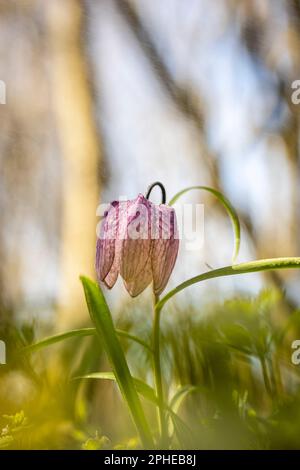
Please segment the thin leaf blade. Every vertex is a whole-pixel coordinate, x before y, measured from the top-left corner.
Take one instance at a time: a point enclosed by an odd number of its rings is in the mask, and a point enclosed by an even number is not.
[[[96,335],[96,328],[85,328],[73,330],[48,337],[42,340],[24,347],[19,351],[22,353],[28,354],[36,352],[44,348],[66,340],[78,337],[83,337]],[[142,346],[146,349],[152,354],[152,348],[144,341],[132,334],[122,330],[116,328],[116,332],[118,336],[123,337],[136,343]]]
[[[152,436],[139,398],[126,360],[114,327],[112,317],[104,296],[101,290],[97,284],[87,278],[82,276],[81,278],[90,315],[95,326],[99,337],[110,361],[117,381],[122,394],[128,405],[144,446],[149,447],[153,446]]]
[[[164,307],[165,303],[174,296],[186,288],[202,281],[220,277],[251,273],[265,271],[270,271],[280,269],[300,269],[300,257],[287,257],[283,258],[276,258],[257,260],[233,265],[220,268],[203,273],[185,281],[173,289],[168,293],[157,303],[156,308],[160,310]]]

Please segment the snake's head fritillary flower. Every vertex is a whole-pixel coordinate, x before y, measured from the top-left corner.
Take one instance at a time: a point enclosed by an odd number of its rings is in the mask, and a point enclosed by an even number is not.
[[[174,209],[164,203],[159,205],[153,204],[148,198],[154,185],[153,184],[146,198],[140,193],[136,199],[125,201],[115,201],[111,203],[102,220],[99,237],[97,241],[96,260],[96,268],[98,283],[102,282],[109,288],[113,287],[119,275],[123,278],[126,289],[133,298],[138,295],[153,281],[153,289],[155,296],[159,296],[166,286],[175,264],[178,252],[179,244],[176,214]]]

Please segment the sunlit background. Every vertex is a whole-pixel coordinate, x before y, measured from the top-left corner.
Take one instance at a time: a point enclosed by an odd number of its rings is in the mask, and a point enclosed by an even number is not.
[[[0,320],[5,332],[8,325],[27,325],[27,335],[32,335],[32,329],[49,333],[90,323],[79,279],[80,273],[95,278],[94,261],[98,204],[125,196],[130,199],[145,191],[151,182],[158,180],[165,184],[169,200],[179,189],[196,184],[209,185],[225,193],[237,210],[242,224],[242,242],[239,260],[300,255],[299,166],[300,106],[292,103],[292,83],[300,78],[300,4],[298,0],[67,0],[0,0],[0,78],[6,85],[6,104],[0,104],[1,127],[0,132]],[[187,289],[169,307],[182,312],[187,302],[190,310],[200,309],[200,316],[211,309],[207,305],[237,296],[257,295],[266,286],[284,294],[284,313],[296,310],[300,303],[299,272],[286,271],[278,273],[256,274],[212,281]],[[196,251],[187,251],[183,242],[169,287],[208,269],[230,264],[233,245],[231,225],[222,207],[208,194],[197,192],[188,194],[180,201],[205,204],[205,244]],[[148,311],[149,290],[136,300],[130,299],[119,279],[117,286],[107,296],[118,319],[126,309],[124,324],[129,328],[133,321],[128,312],[129,307]],[[21,379],[13,370],[0,387],[0,395],[5,397],[17,388],[32,398],[32,369]],[[93,401],[104,429],[109,419],[100,407],[101,396],[105,396],[113,409],[118,398],[110,395],[111,385],[97,388]],[[50,382],[56,384],[68,363],[73,363],[68,350],[61,364],[51,365]],[[16,391],[16,399],[8,399],[6,415],[27,408]],[[77,389],[76,419],[88,415]],[[65,436],[71,424],[58,419]],[[65,395],[60,402],[61,410],[70,405]],[[88,438],[75,434],[80,443]],[[153,200],[159,201],[159,193],[153,193]]]

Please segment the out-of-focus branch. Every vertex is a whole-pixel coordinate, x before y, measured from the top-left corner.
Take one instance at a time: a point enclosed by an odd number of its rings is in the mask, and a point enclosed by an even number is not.
[[[172,100],[177,107],[185,116],[190,118],[199,129],[203,132],[203,117],[200,110],[194,103],[190,94],[186,89],[181,87],[174,81],[163,60],[160,56],[149,34],[140,19],[134,8],[128,0],[114,0],[123,17],[130,26],[146,56],[151,63],[152,67],[155,71],[157,77]]]
[[[78,276],[83,273],[94,277],[94,268],[95,232],[96,218],[95,214],[99,191],[97,174],[99,158],[99,142],[93,113],[92,98],[89,83],[89,74],[84,52],[82,35],[84,14],[82,5],[79,0],[52,1],[48,2],[46,12],[48,23],[48,35],[50,48],[52,97],[53,101],[53,110],[57,124],[57,129],[63,157],[63,181],[61,267],[61,293],[60,302],[62,309],[61,322],[80,320],[85,309],[84,302],[78,280]]]

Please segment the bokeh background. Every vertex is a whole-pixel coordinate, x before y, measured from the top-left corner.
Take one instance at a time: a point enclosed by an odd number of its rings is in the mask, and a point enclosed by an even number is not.
[[[0,104],[0,314],[2,323],[29,324],[42,331],[59,331],[88,322],[88,315],[78,277],[82,274],[93,277],[97,217],[96,209],[99,202],[108,202],[121,196],[133,198],[153,181],[164,181],[169,198],[182,188],[196,184],[210,185],[224,192],[238,211],[242,226],[242,244],[239,260],[285,256],[296,256],[300,254],[299,167],[300,106],[292,104],[292,82],[300,78],[300,4],[297,0],[51,0],[0,0],[0,79],[6,83],[6,104]],[[170,286],[207,269],[207,263],[214,268],[229,264],[232,250],[231,227],[226,215],[215,200],[203,193],[189,193],[181,201],[205,204],[205,245],[197,252],[188,252],[182,247]],[[253,274],[240,278],[210,281],[180,294],[174,307],[189,303],[193,309],[237,295],[257,295],[265,285],[284,293],[289,310],[295,309],[300,302],[299,273],[288,271],[283,273]],[[148,291],[135,301],[129,299],[120,281],[108,298],[118,315],[131,304],[136,308],[150,296]]]

